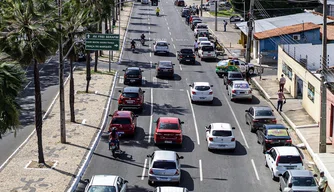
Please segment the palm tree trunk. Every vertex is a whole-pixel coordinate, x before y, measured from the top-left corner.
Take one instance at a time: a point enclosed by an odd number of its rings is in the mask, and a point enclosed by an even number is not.
[[[98,52],[99,54],[99,51],[95,51],[95,59],[94,68],[94,72],[97,72],[98,56],[99,56]]]
[[[38,151],[38,163],[46,164],[45,163],[43,150],[42,135],[42,104],[41,99],[40,80],[39,73],[38,64],[36,59],[34,59],[34,75],[35,95],[35,125],[37,137]]]
[[[87,82],[86,87],[86,93],[88,93],[89,89],[89,84],[91,79],[91,75],[90,60],[90,51],[87,51],[87,55],[86,66],[86,78]],[[97,53],[96,51],[95,54]]]
[[[74,100],[75,100],[74,93],[74,85],[73,68],[73,57],[71,57],[70,60],[70,93],[69,97],[70,105],[70,110],[71,122],[75,122],[75,117]]]

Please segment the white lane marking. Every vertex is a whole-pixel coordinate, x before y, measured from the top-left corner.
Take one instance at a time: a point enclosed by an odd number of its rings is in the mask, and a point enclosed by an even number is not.
[[[149,30],[149,34],[150,36],[150,32]]]
[[[202,166],[202,162],[200,158],[199,163],[199,167],[200,177],[200,181],[203,181],[203,177]]]
[[[249,150],[249,146],[247,141],[243,132],[236,116],[227,98],[225,94],[223,93],[225,99],[227,104],[228,104],[229,107],[235,120],[240,131],[245,143],[246,146]]]
[[[29,83],[24,87],[24,91],[32,82],[32,81],[27,82]]]
[[[149,41],[151,41],[151,38],[149,36]]]
[[[142,84],[145,85],[146,84],[146,80],[145,79],[147,78],[143,77],[142,78]]]
[[[193,117],[194,125],[196,134],[197,140],[198,145],[200,145],[200,142],[198,130],[196,119],[195,113],[192,105],[190,96],[189,91],[188,89],[187,92],[188,98],[190,105]]]
[[[86,123],[86,119],[84,119],[81,124],[85,125]]]
[[[150,66],[152,69],[153,65],[153,62],[151,60],[150,62]]]
[[[151,98],[150,113],[151,111],[150,120],[149,132],[148,143],[152,142],[151,141],[152,128],[153,120],[153,90],[151,87]]]
[[[147,28],[150,29],[150,26]]]
[[[149,49],[151,49],[151,45],[149,45]]]
[[[175,50],[176,48],[175,44],[174,43],[173,46]]]
[[[182,67],[183,66],[179,65],[181,71],[182,71]]]
[[[151,51],[149,54],[150,57],[152,57]]]
[[[257,180],[260,180],[259,177],[255,164],[253,159],[251,159],[252,164],[254,169]]]
[[[168,33],[171,35],[171,32]]]
[[[169,30],[170,30],[169,26],[168,29]]]
[[[168,25],[168,21],[166,24]],[[167,20],[166,19],[166,21],[167,21]]]
[[[141,178],[141,180],[144,180],[146,170],[147,158],[146,158],[144,162],[143,170]]]
[[[171,39],[173,41],[174,41],[172,37]]]
[[[124,77],[123,76],[119,76],[119,84],[123,84],[124,82]]]
[[[38,71],[41,72],[43,70],[44,66]]]

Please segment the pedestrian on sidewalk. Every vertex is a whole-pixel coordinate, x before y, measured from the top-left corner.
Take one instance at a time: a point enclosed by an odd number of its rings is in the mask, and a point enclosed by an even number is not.
[[[324,171],[322,171],[320,172],[319,187],[319,192],[325,192],[327,188],[328,184],[327,176],[326,178],[324,175]]]
[[[195,40],[194,45],[194,51],[196,55],[198,51],[198,45],[197,40]]]
[[[280,79],[279,82],[279,89],[283,91],[284,91],[284,86],[286,82],[286,80],[283,74],[282,74]]]
[[[226,32],[227,21],[225,19],[224,22],[224,32]]]
[[[284,97],[284,105],[286,103],[286,99],[282,90],[280,89],[277,94],[278,96],[277,107],[277,111],[278,111],[282,112],[283,100]]]

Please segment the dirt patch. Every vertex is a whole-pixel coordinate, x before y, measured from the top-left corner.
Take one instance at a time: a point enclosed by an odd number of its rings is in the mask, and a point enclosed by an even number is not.
[[[38,163],[38,161],[31,161],[26,167],[26,168],[31,169],[47,169],[54,168],[57,164],[57,162],[55,161],[45,161],[45,164]]]

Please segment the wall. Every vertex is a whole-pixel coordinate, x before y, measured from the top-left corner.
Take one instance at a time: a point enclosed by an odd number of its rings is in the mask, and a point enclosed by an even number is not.
[[[279,79],[282,73],[283,63],[290,67],[292,72],[291,79],[285,76],[286,80],[285,88],[290,92],[293,97],[296,97],[296,92],[295,77],[296,75],[301,79],[303,80],[303,94],[302,105],[309,115],[317,122],[319,122],[320,118],[320,81],[317,77],[302,66],[295,60],[286,53],[283,50],[281,46],[279,46],[278,55],[278,67],[277,78]],[[308,96],[308,83],[310,83],[314,88],[314,99],[312,102]]]
[[[334,107],[334,97],[333,93],[329,90],[327,88],[327,101],[326,105],[327,109],[326,116],[327,120],[326,127],[326,134],[328,138],[330,136],[330,132],[332,128],[331,125],[331,117],[333,113],[331,110],[332,106],[331,108],[332,104]],[[332,140],[332,144],[334,145],[334,140]]]

